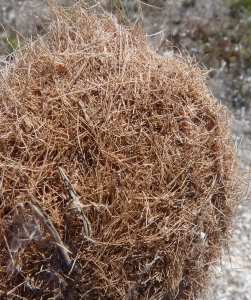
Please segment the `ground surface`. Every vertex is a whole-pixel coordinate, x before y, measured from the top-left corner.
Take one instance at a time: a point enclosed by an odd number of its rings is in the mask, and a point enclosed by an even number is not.
[[[169,33],[168,39],[182,51],[186,48],[191,54],[195,54],[198,58],[202,58],[205,52],[209,54],[204,61],[208,68],[218,69],[212,73],[207,83],[217,100],[222,102],[235,112],[234,117],[239,121],[232,126],[232,133],[240,148],[238,152],[242,169],[248,173],[251,162],[251,115],[249,107],[250,100],[248,95],[251,87],[251,81],[246,72],[244,77],[241,67],[241,62],[236,61],[236,53],[229,52],[230,44],[215,41],[215,31],[227,25],[228,8],[224,6],[222,0],[199,0],[195,1],[189,0],[180,1],[172,0],[168,1],[170,5],[166,5],[167,1],[158,0],[154,1],[144,1],[160,7],[166,6],[161,10],[153,9],[149,7],[144,7],[143,22],[146,33],[150,35],[163,30],[160,34],[148,38],[154,45],[158,44],[159,40]],[[215,270],[216,275],[209,299],[219,299],[230,300],[234,299],[247,300],[251,299],[251,203],[247,201],[240,206],[237,218],[238,224],[233,234],[233,240],[225,254],[222,267]],[[19,1],[15,0],[0,0],[0,22],[3,26],[0,30],[0,57],[13,50],[8,41],[17,46],[22,37],[17,38],[16,29],[23,37],[29,37],[38,33],[43,34],[43,24],[47,22],[47,17],[46,5],[42,1],[34,0]],[[173,50],[171,42],[166,44],[159,50],[163,55]],[[127,1],[129,12],[133,18],[135,15],[135,6],[131,1]],[[210,26],[213,37],[204,38]],[[222,29],[225,35],[220,36],[224,42],[228,33]],[[217,46],[223,53],[218,53],[212,50]]]

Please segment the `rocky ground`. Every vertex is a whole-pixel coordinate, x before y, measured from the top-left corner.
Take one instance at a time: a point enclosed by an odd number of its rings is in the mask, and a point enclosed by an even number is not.
[[[229,42],[230,34],[227,30],[231,27],[229,16],[229,8],[225,5],[226,1],[222,0],[185,0],[181,1],[173,0],[166,1],[162,0],[146,1],[147,3],[162,8],[161,10],[148,6],[143,6],[143,25],[151,43],[157,45],[159,41],[167,36],[168,41],[159,49],[162,54],[172,51],[186,51],[200,59],[204,57],[202,61],[208,68],[217,69],[211,73],[207,82],[208,86],[212,91],[217,100],[228,106],[234,113],[234,117],[237,121],[232,125],[232,133],[239,147],[238,154],[242,170],[246,172],[246,182],[250,181],[248,176],[251,163],[251,112],[250,107],[251,70],[242,70],[243,58],[238,56],[238,38],[236,43]],[[245,201],[239,208],[236,227],[233,233],[233,238],[228,250],[224,255],[222,267],[215,270],[216,276],[208,299],[245,300],[251,300],[251,201]],[[47,17],[46,5],[38,0],[19,1],[15,0],[0,0],[0,45],[0,57],[12,51],[11,43],[15,47],[22,43],[22,36],[27,37],[44,33],[43,24],[47,22]],[[130,17],[136,17],[136,4],[132,1],[125,1]],[[112,7],[109,0],[108,5]]]

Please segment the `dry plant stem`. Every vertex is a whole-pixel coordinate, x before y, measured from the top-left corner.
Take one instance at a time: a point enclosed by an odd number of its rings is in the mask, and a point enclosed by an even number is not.
[[[34,214],[40,221],[44,226],[50,234],[52,238],[57,244],[67,266],[67,267],[71,267],[72,263],[71,259],[69,257],[68,252],[61,239],[55,228],[52,223],[48,217],[49,216],[44,216],[38,208],[30,202],[28,200],[28,203],[32,210]]]
[[[58,170],[61,178],[69,195],[69,196],[72,200],[72,205],[73,210],[78,218],[83,222],[83,228],[84,234],[86,237],[91,239],[93,236],[93,234],[90,222],[89,221],[82,209],[80,201],[79,201],[81,197],[77,196],[69,180],[63,171],[61,167],[58,167]]]
[[[62,256],[68,268],[71,268],[72,264],[72,262],[68,254],[68,251],[60,237],[58,233],[47,214],[45,211],[36,199],[30,192],[25,183],[22,176],[19,171],[17,171],[19,176],[27,191],[33,203],[33,205],[29,200],[28,203],[34,214],[44,226],[51,236],[54,242],[56,242],[58,246]]]

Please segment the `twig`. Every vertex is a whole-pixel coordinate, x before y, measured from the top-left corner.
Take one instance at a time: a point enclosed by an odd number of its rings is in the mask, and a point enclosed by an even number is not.
[[[78,218],[79,219],[83,222],[83,227],[84,235],[88,238],[92,239],[93,235],[91,225],[82,208],[82,205],[79,200],[80,200],[81,197],[77,196],[69,180],[63,171],[61,167],[58,167],[58,170],[61,178],[69,195],[69,196],[72,200],[72,205],[71,205],[74,212]]]
[[[72,263],[71,259],[69,258],[68,251],[64,245],[59,235],[54,226],[48,217],[49,216],[44,216],[38,208],[30,202],[28,200],[28,203],[31,208],[33,212],[40,221],[44,226],[50,234],[52,238],[57,244],[67,266],[70,267],[71,267]]]
[[[50,234],[54,242],[56,242],[58,246],[62,256],[67,266],[67,267],[71,268],[72,264],[72,262],[68,254],[69,251],[68,251],[60,237],[57,231],[51,221],[49,217],[43,208],[36,199],[31,193],[27,187],[21,174],[18,169],[17,172],[29,195],[32,201],[32,204],[29,200],[28,203],[34,214],[40,221],[44,226],[46,229]]]

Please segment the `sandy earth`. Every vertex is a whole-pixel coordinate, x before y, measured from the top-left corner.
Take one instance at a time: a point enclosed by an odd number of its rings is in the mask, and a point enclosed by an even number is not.
[[[233,233],[233,239],[229,247],[224,256],[222,267],[215,269],[216,276],[208,299],[241,300],[251,300],[251,201],[245,201],[239,208],[236,228]],[[181,1],[169,0],[170,5],[160,11],[146,8],[143,23],[146,29],[145,31],[150,35],[159,31],[166,29],[164,33],[150,37],[151,42],[156,44],[164,34],[171,31],[174,37],[179,35],[182,43],[189,50],[197,51],[193,47],[193,41],[190,37],[193,29],[193,24],[204,23],[210,18],[215,17],[218,21],[220,16],[224,17],[225,12],[223,7],[218,5],[219,0],[197,0],[195,6],[188,8],[183,8]],[[28,37],[35,32],[40,32],[42,28],[40,21],[36,16],[39,16],[44,22],[46,14],[44,10],[45,5],[37,5],[43,1],[33,0],[22,1],[12,0],[0,0],[0,22],[4,25],[6,32],[10,33],[10,28],[17,29],[25,36]],[[237,142],[240,147],[238,153],[241,163],[241,168],[248,174],[251,163],[251,113],[246,111],[243,108],[235,112],[235,117],[239,121],[232,126],[232,133]],[[226,103],[225,94],[226,87],[228,83],[227,72],[223,71],[224,67],[219,61],[215,61],[215,66],[219,70],[214,74],[214,79],[217,85],[211,79],[207,83],[217,99]],[[0,55],[3,55],[6,45],[0,40]],[[170,51],[170,44],[163,47],[162,52]],[[156,5],[165,3],[168,1],[156,0]],[[0,30],[0,38],[5,36],[5,32]],[[172,19],[170,23],[170,7],[172,7],[171,11]],[[211,25],[217,27],[217,21]],[[249,181],[248,176],[246,180]]]

